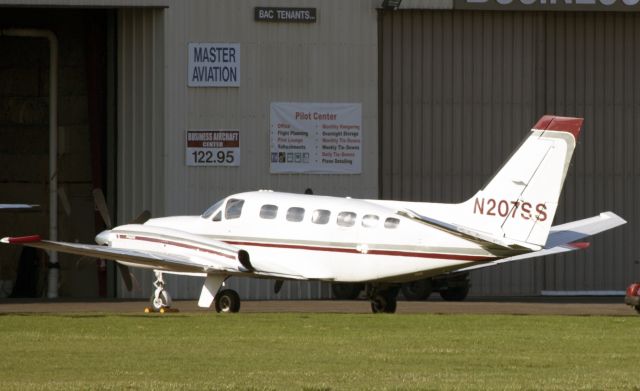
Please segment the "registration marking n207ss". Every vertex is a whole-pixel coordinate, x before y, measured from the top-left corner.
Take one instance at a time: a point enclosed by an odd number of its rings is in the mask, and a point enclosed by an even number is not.
[[[519,201],[497,200],[490,198],[475,198],[473,213],[491,216],[495,216],[516,218],[518,217],[526,220],[535,219],[538,221],[544,221],[548,218],[546,211],[547,209],[545,204],[541,203],[533,205],[532,203],[524,201]]]

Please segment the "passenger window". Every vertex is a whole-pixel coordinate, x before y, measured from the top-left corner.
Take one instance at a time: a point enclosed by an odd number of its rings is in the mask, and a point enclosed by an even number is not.
[[[312,215],[312,223],[319,224],[327,224],[329,221],[331,212],[327,210],[315,210]]]
[[[275,205],[266,204],[261,207],[260,213],[260,217],[264,219],[276,219],[278,207]]]
[[[340,212],[338,215],[337,219],[337,223],[339,226],[348,227],[352,227],[355,223],[356,218],[356,214],[352,212]]]
[[[225,219],[235,219],[241,217],[242,208],[245,200],[237,199],[229,199],[226,205],[225,212]]]
[[[393,229],[397,228],[400,222],[400,220],[396,218],[390,218],[392,217],[385,219],[384,227],[389,229]]]
[[[287,212],[286,219],[288,221],[295,222],[299,222],[303,220],[305,211],[303,208],[295,207],[290,207]]]
[[[376,215],[364,215],[362,221],[362,226],[368,228],[373,228],[377,226],[379,221],[379,217]]]

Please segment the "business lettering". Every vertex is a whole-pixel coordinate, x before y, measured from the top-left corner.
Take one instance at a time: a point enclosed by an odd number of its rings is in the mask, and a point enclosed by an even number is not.
[[[531,10],[582,11],[640,11],[640,0],[454,0],[454,9],[498,10]]]

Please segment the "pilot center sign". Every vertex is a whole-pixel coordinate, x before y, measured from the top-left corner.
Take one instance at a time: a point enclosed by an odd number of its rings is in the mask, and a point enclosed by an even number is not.
[[[270,173],[348,174],[361,174],[362,146],[362,109],[360,103],[302,103],[272,102],[270,112]]]
[[[185,157],[187,166],[240,166],[240,132],[237,130],[188,130],[186,133],[186,152]]]
[[[240,44],[222,43],[189,43],[188,48],[188,87],[240,87]]]

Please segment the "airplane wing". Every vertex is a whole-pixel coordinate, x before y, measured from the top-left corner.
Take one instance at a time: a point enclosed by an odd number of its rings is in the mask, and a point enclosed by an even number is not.
[[[197,257],[193,257],[150,251],[143,251],[115,248],[108,246],[43,240],[37,235],[21,237],[7,237],[0,239],[1,243],[18,244],[50,251],[55,251],[77,255],[105,259],[148,267],[161,271],[180,273],[226,274],[239,274],[247,276],[298,279],[302,278],[301,276],[263,270],[258,270],[246,264],[248,260],[242,260],[237,256],[233,259],[222,255],[208,254]],[[230,246],[221,243],[225,248]]]
[[[15,211],[34,211],[38,209],[39,209],[39,205],[23,204],[0,204],[0,211],[8,212]]]
[[[458,271],[468,271],[504,263],[572,251],[585,248],[589,246],[589,242],[577,242],[577,241],[624,224],[627,222],[612,212],[604,212],[597,216],[555,226],[551,228],[545,248],[541,250],[502,259],[457,270]]]

